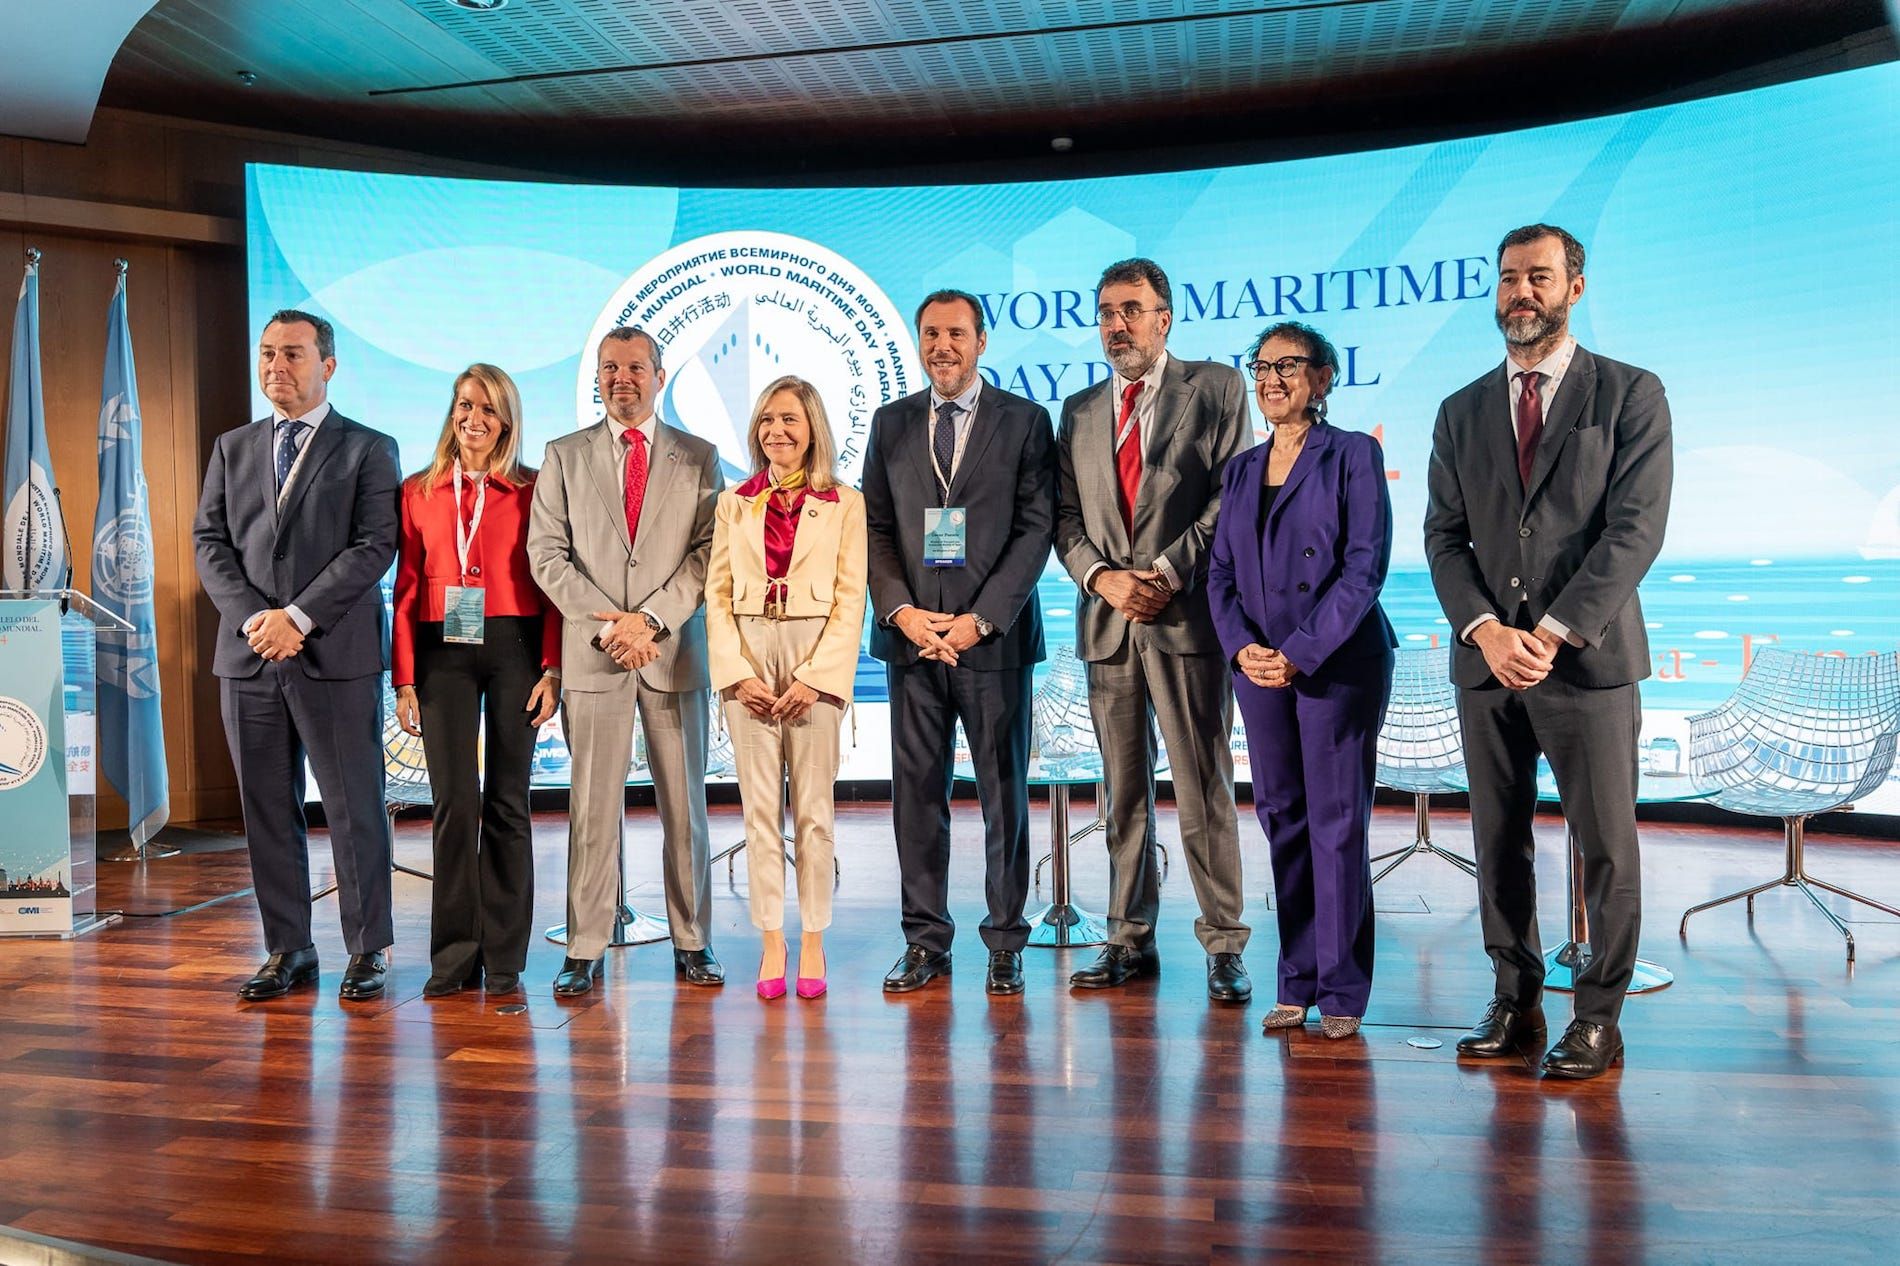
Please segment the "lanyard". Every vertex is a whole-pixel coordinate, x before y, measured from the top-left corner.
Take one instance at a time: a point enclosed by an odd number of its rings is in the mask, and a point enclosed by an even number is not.
[[[966,417],[961,428],[952,423],[954,430],[953,463],[960,463],[966,441],[974,422],[976,402],[974,398],[968,410],[959,409]],[[932,466],[940,488],[940,504],[947,506],[949,492],[955,471],[946,472],[939,461],[935,449],[933,433],[925,438],[933,440],[929,445]],[[933,417],[932,427],[939,424]]]
[[[463,468],[458,456],[453,465],[453,485],[456,526],[456,546],[461,578],[465,581],[468,575],[469,557],[472,540],[480,525],[485,509],[486,490],[488,481],[485,474],[472,476],[477,492],[472,519],[465,525],[462,515]]]

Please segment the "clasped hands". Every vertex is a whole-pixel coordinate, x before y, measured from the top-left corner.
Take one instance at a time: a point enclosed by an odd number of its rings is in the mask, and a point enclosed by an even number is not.
[[[1278,689],[1290,685],[1298,670],[1281,651],[1255,643],[1244,646],[1236,657],[1236,664],[1245,676],[1255,685],[1267,689]]]
[[[1164,574],[1159,569],[1123,570],[1106,569],[1096,573],[1091,582],[1091,590],[1131,622],[1140,624],[1151,623],[1174,596],[1174,590]]]
[[[938,661],[953,668],[957,665],[960,654],[976,644],[982,638],[973,613],[954,614],[929,611],[910,605],[891,617],[892,624],[920,649],[920,658]]]
[[[306,637],[285,609],[278,608],[260,612],[247,621],[242,630],[252,650],[267,662],[278,662],[299,655]]]
[[[1522,691],[1542,681],[1551,671],[1561,641],[1553,632],[1541,626],[1529,631],[1516,628],[1497,620],[1487,620],[1471,632],[1470,639],[1481,651],[1492,673],[1502,685],[1515,691]]]
[[[608,611],[590,613],[590,619],[612,625],[597,636],[597,644],[621,668],[632,671],[642,668],[656,660],[660,653],[655,630],[650,627],[643,613]]]
[[[794,680],[782,694],[776,695],[756,676],[739,681],[735,687],[735,697],[747,710],[760,719],[787,722],[796,722],[803,719],[819,696],[817,691],[805,683]]]

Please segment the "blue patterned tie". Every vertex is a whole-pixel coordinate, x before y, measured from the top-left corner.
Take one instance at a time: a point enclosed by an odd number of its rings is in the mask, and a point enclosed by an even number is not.
[[[278,422],[276,428],[279,433],[279,441],[276,452],[276,481],[278,490],[283,488],[298,454],[297,439],[308,425],[300,420],[285,419]]]
[[[946,401],[938,406],[933,441],[933,450],[942,481],[947,485],[953,475],[956,445],[955,423],[954,418],[959,406],[953,401]]]

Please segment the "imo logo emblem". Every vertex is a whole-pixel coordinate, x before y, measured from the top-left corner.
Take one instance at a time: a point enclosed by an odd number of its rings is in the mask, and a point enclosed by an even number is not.
[[[142,507],[135,507],[119,514],[96,534],[94,545],[94,582],[96,592],[123,608],[151,599],[153,586],[153,550]]]
[[[0,792],[10,790],[32,780],[44,763],[47,750],[47,731],[37,714],[20,699],[0,695]]]
[[[778,376],[795,375],[814,383],[824,403],[838,451],[840,477],[855,485],[875,409],[916,390],[923,382],[910,324],[877,284],[846,259],[811,241],[770,231],[732,231],[705,236],[677,245],[641,267],[617,290],[594,323],[581,359],[577,385],[577,423],[590,426],[604,415],[596,387],[596,348],[607,331],[617,326],[639,326],[655,338],[667,376],[656,410],[664,421],[716,444],[729,480],[741,479],[753,469],[746,434],[759,393]]]

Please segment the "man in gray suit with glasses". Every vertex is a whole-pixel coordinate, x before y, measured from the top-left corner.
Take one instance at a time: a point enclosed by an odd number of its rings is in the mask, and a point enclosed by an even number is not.
[[[1059,509],[1055,552],[1078,585],[1077,654],[1087,665],[1091,710],[1104,761],[1111,877],[1109,941],[1095,963],[1071,975],[1075,988],[1111,988],[1159,970],[1154,938],[1159,899],[1154,810],[1157,725],[1171,765],[1183,853],[1201,910],[1195,930],[1208,956],[1208,995],[1217,1001],[1245,1003],[1252,989],[1241,956],[1247,941],[1230,744],[1233,702],[1229,669],[1208,610],[1204,580],[1226,462],[1252,445],[1241,376],[1232,366],[1170,358],[1165,347],[1172,320],[1170,281],[1150,259],[1129,259],[1109,266],[1097,285],[1097,312],[1103,349],[1116,373],[1064,401],[1058,433]]]

